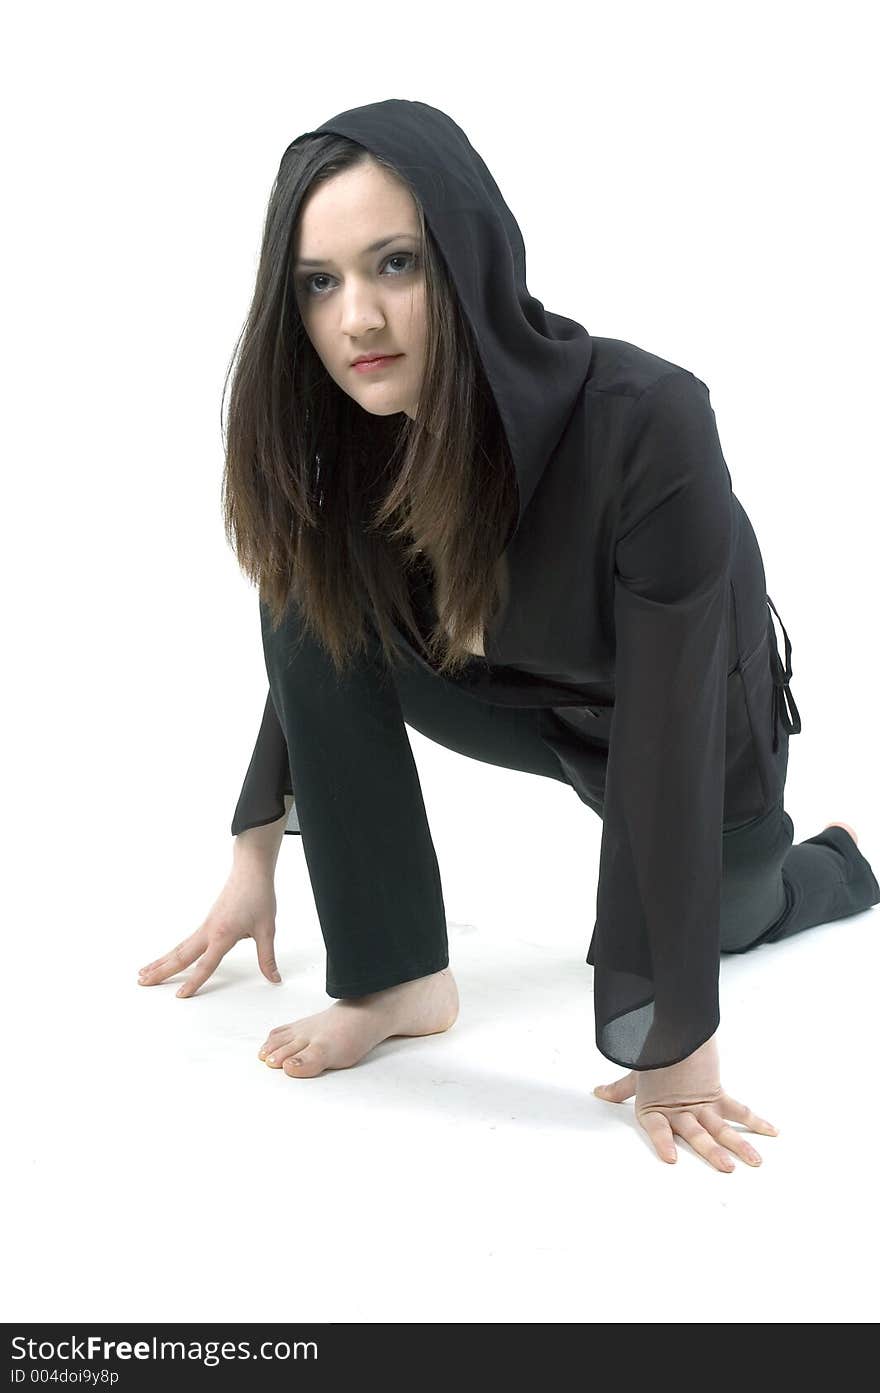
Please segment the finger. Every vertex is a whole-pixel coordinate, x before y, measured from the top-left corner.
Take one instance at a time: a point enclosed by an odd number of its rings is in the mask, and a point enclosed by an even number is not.
[[[694,1150],[717,1169],[729,1173],[735,1169],[733,1159],[725,1149],[717,1143],[712,1135],[702,1126],[692,1112],[671,1113],[670,1122],[674,1132],[683,1137]]]
[[[640,1119],[641,1125],[650,1137],[659,1157],[669,1163],[674,1163],[677,1159],[677,1153],[672,1128],[664,1115],[659,1113],[646,1113]]]
[[[205,937],[202,930],[197,930],[170,952],[150,965],[139,974],[141,984],[152,985],[165,980],[169,976],[185,969],[200,957],[205,947]]]
[[[224,941],[214,939],[208,947],[193,973],[182,985],[175,994],[179,997],[189,997],[193,995],[214,971],[232,944],[232,940]]]
[[[698,1112],[698,1122],[711,1134],[718,1143],[726,1147],[751,1165],[758,1166],[763,1162],[760,1154],[750,1145],[743,1135],[733,1127],[713,1108],[705,1107]]]
[[[257,949],[258,963],[263,974],[270,980],[277,983],[282,980],[275,960],[273,938],[262,938],[257,941]]]
[[[767,1135],[778,1135],[778,1129],[771,1123],[761,1118],[745,1105],[727,1094],[723,1094],[719,1102],[723,1116],[746,1126],[748,1130]]]
[[[636,1074],[632,1071],[626,1075],[610,1084],[597,1086],[593,1091],[594,1095],[606,1101],[621,1102],[633,1096],[636,1091]]]
[[[139,979],[142,979],[149,974],[161,963],[165,961],[165,958],[160,958],[141,968],[138,973]]]

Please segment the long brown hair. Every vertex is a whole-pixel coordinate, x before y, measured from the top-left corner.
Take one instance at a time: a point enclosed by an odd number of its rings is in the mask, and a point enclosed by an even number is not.
[[[453,676],[469,658],[468,644],[490,619],[503,598],[502,551],[516,517],[518,497],[515,472],[506,435],[451,277],[412,186],[393,165],[347,138],[330,133],[298,140],[285,152],[269,197],[253,299],[226,376],[233,374],[224,442],[223,510],[226,535],[246,576],[257,584],[275,631],[293,599],[298,604],[302,624],[325,646],[339,675],[367,641],[366,619],[374,624],[387,659],[394,661],[393,618],[395,613],[439,672]],[[367,413],[334,382],[315,352],[301,319],[292,283],[292,251],[300,209],[314,185],[370,160],[391,171],[409,190],[417,207],[426,301],[427,345],[416,420],[402,412],[384,417]],[[438,621],[422,643],[410,601],[407,577],[426,557],[434,571]]]

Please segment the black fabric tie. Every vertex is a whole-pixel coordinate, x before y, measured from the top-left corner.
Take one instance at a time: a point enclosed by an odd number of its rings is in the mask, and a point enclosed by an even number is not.
[[[778,750],[780,721],[789,735],[799,733],[801,729],[801,718],[790,687],[790,681],[792,677],[791,654],[791,644],[787,631],[771,598],[767,594],[767,601],[779,621],[783,631],[785,647],[785,664],[784,669],[778,650],[778,643],[771,618],[770,622],[773,639],[771,655],[774,685],[772,718],[773,726],[773,749],[774,753]]]

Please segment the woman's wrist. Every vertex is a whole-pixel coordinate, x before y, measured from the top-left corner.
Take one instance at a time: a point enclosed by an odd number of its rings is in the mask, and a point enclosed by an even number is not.
[[[718,1030],[688,1057],[672,1065],[653,1070],[637,1072],[637,1089],[640,1103],[658,1102],[662,1099],[673,1098],[680,1103],[690,1099],[704,1101],[721,1093]]]
[[[233,842],[233,868],[237,871],[242,870],[250,874],[261,873],[273,876],[288,820],[289,811],[293,801],[292,795],[284,795],[285,810],[282,816],[272,822],[259,826],[248,828],[236,835]]]

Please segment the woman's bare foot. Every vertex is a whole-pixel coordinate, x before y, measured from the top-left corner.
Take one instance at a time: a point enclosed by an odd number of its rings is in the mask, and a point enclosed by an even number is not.
[[[379,1042],[394,1035],[416,1036],[442,1032],[450,1028],[458,1016],[459,1000],[455,981],[448,967],[440,971],[364,996],[339,1000],[323,1011],[273,1029],[258,1055],[271,1067],[282,1068],[291,1077],[313,1077],[328,1069],[348,1068],[357,1063]]]
[[[833,822],[826,825],[826,828],[832,826],[839,826],[848,832],[856,844],[858,844],[858,838],[854,829],[848,824],[844,822]]]

